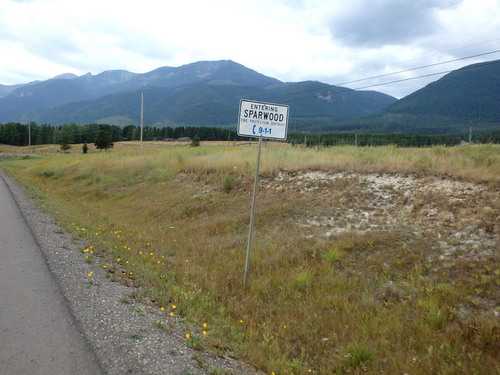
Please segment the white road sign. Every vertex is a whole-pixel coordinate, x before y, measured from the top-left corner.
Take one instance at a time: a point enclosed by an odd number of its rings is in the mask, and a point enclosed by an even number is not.
[[[286,105],[252,101],[242,99],[240,103],[238,129],[238,135],[259,138],[259,137],[273,139],[285,140],[287,136],[288,118],[289,107]]]

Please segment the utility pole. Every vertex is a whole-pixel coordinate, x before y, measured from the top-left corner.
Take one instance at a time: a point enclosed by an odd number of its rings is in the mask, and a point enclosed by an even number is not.
[[[142,91],[141,96],[141,110],[140,129],[140,149],[142,152],[143,146],[143,132],[144,114],[144,94]]]

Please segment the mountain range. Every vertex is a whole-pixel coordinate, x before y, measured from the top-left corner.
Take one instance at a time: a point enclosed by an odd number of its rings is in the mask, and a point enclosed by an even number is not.
[[[458,70],[400,100],[377,91],[358,91],[315,81],[285,82],[266,76],[230,60],[216,61],[201,61],[179,67],[162,67],[143,74],[132,73],[124,70],[112,70],[93,75],[89,73],[81,76],[66,73],[48,80],[8,86],[0,85],[0,123],[35,121],[40,124],[58,125],[71,122],[76,124],[103,123],[114,125],[140,124],[140,95],[144,93],[144,124],[154,126],[231,126],[236,124],[239,102],[241,98],[290,105],[290,130],[357,130],[375,132],[437,133],[454,131],[460,125],[473,121],[478,128],[497,129],[500,123],[500,61],[472,65]]]

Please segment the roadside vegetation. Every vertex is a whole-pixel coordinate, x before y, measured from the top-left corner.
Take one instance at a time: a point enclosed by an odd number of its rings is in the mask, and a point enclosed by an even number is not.
[[[500,226],[500,146],[494,145],[419,148],[363,147],[302,148],[273,142],[262,148],[261,169],[249,283],[244,289],[243,280],[256,148],[203,144],[199,146],[150,144],[142,151],[124,148],[117,142],[113,151],[65,154],[47,153],[45,157],[1,161],[0,165],[31,190],[43,208],[55,214],[61,224],[85,245],[82,250],[87,261],[99,263],[112,280],[121,281],[131,287],[130,298],[149,298],[171,318],[184,321],[187,327],[196,327],[185,341],[193,347],[238,357],[269,374],[500,374]],[[395,185],[387,176],[397,176],[416,185]],[[370,184],[364,177],[388,179],[382,186]],[[358,224],[359,213],[369,223],[362,229]],[[440,181],[452,187],[440,189]]]

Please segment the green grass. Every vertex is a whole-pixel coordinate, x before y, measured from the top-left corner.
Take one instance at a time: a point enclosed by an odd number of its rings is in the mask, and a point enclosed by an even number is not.
[[[124,335],[126,336],[125,337],[129,339],[136,340],[140,340],[144,337],[143,336],[137,333],[128,333]]]
[[[128,310],[142,316],[146,315],[146,313],[143,309],[136,307],[132,307]]]
[[[258,195],[249,285],[243,288],[243,276],[256,149],[247,147],[216,147],[151,149],[143,152],[110,152],[85,155],[59,155],[38,159],[6,161],[1,164],[31,188],[49,210],[58,213],[61,223],[87,246],[94,246],[92,256],[128,285],[139,286],[160,305],[195,329],[189,346],[206,348],[211,345],[218,350],[240,357],[267,373],[302,374],[310,370],[318,374],[406,373],[417,374],[478,374],[500,372],[498,319],[492,312],[498,305],[486,310],[482,301],[497,301],[500,274],[498,257],[456,262],[446,267],[430,267],[429,260],[438,239],[435,234],[415,235],[413,226],[417,213],[410,212],[391,230],[360,233],[348,232],[324,238],[315,228],[298,225],[317,205],[318,193],[292,187],[285,191],[285,182],[272,182],[278,174],[293,176],[297,171],[310,170],[445,175],[482,182],[492,191],[498,191],[500,180],[500,147],[492,145],[468,147],[415,149],[334,147],[330,149],[307,149],[285,146],[264,148],[261,160],[261,184]],[[368,203],[371,198],[354,179],[340,181],[334,190],[326,190],[340,209],[358,209],[357,202],[365,193]],[[493,225],[499,209],[492,204],[478,210],[478,228],[499,230]],[[431,201],[446,206],[440,194],[422,197],[423,204]],[[208,335],[201,335],[201,325],[208,322]],[[272,183],[277,189],[265,189]]]
[[[332,248],[327,250],[324,256],[327,260],[333,263],[336,262],[340,261],[342,257],[342,252],[339,250],[335,248]]]

